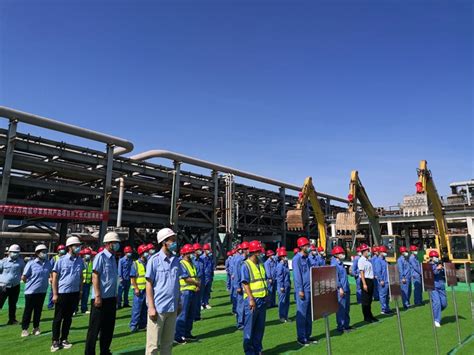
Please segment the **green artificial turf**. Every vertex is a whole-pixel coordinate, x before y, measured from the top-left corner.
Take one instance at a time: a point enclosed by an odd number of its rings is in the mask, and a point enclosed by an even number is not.
[[[211,304],[213,308],[202,312],[203,321],[195,322],[193,333],[200,338],[199,342],[175,346],[174,354],[242,354],[242,332],[235,330],[235,317],[230,314],[230,304],[224,281],[215,281]],[[374,303],[373,311],[381,321],[376,324],[365,325],[362,321],[361,309],[355,302],[355,295],[352,295],[351,322],[358,329],[351,334],[337,335],[334,330],[336,326],[334,316],[330,316],[331,338],[333,354],[400,354],[400,349],[396,316],[379,316],[380,307],[378,302]],[[325,354],[326,346],[323,319],[313,323],[313,336],[321,340],[319,344],[303,348],[296,344],[296,327],[295,322],[283,324],[279,323],[277,308],[268,310],[264,340],[264,354]],[[448,307],[443,313],[442,328],[437,329],[441,353],[474,354],[474,323],[471,319],[468,292],[456,292],[459,310],[462,340],[466,340],[463,346],[457,348],[457,337],[454,310],[450,291],[448,291]],[[36,337],[20,338],[21,326],[6,326],[7,316],[6,304],[0,314],[0,354],[48,354],[51,342],[51,324],[53,311],[44,310],[41,326],[43,333]],[[407,354],[435,354],[429,305],[401,312]],[[130,334],[128,327],[131,308],[118,310],[114,339],[112,343],[113,353],[132,354],[143,354],[145,345],[145,332]],[[71,350],[60,350],[59,354],[83,354],[89,316],[77,315],[73,320],[69,341],[74,345]],[[290,315],[294,320],[295,306],[292,298]],[[17,311],[17,319],[21,320],[23,309]],[[428,300],[425,293],[423,299]]]

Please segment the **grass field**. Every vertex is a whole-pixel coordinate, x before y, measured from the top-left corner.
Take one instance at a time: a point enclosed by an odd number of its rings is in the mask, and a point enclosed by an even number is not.
[[[225,289],[224,281],[215,281],[211,310],[203,311],[203,320],[195,323],[193,333],[200,338],[199,342],[176,346],[173,351],[177,354],[242,354],[242,332],[235,330],[235,318],[230,313],[229,297]],[[376,316],[382,321],[376,324],[366,325],[362,322],[361,307],[355,304],[355,296],[352,296],[351,315],[353,325],[358,329],[350,334],[338,335],[335,331],[335,316],[330,317],[332,350],[334,354],[400,354],[396,316]],[[313,336],[321,339],[319,344],[304,348],[299,347],[296,343],[296,327],[294,322],[282,324],[278,321],[277,308],[267,310],[267,317],[264,341],[264,354],[312,354],[316,353],[324,354],[326,350],[323,321],[319,320],[313,323]],[[462,347],[457,347],[457,337],[454,310],[451,297],[447,309],[443,312],[442,327],[438,331],[441,353],[474,354],[474,325],[470,313],[468,292],[457,292],[462,339],[466,340]],[[41,326],[43,333],[37,337],[20,338],[20,326],[5,326],[7,318],[5,306],[0,315],[0,354],[48,354],[51,341],[51,323],[53,311],[44,310]],[[407,354],[435,354],[429,305],[404,311],[401,315],[405,339]],[[130,334],[128,327],[131,309],[118,310],[115,334],[111,349],[114,353],[129,354],[144,354],[145,332]],[[73,320],[69,341],[74,345],[72,349],[59,351],[59,353],[80,354],[84,353],[84,346],[88,324],[88,316],[78,315]],[[292,303],[289,314],[294,318],[296,306]],[[373,305],[374,315],[380,311],[379,303]],[[21,321],[22,309],[18,309],[17,319]],[[426,293],[423,298],[427,300]]]

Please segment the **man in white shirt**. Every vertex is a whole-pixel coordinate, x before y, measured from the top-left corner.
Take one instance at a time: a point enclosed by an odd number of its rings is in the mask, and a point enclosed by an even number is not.
[[[371,309],[371,305],[373,297],[374,285],[374,274],[372,264],[368,259],[370,256],[370,249],[368,245],[362,244],[360,247],[362,254],[358,261],[358,267],[360,276],[361,284],[361,292],[362,290],[361,298],[362,312],[364,316],[364,321],[369,323],[378,322],[378,320],[373,315]]]

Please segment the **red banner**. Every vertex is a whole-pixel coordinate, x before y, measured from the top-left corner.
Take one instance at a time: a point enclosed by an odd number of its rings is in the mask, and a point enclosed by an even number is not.
[[[109,217],[108,212],[80,210],[74,210],[51,208],[11,205],[0,205],[0,215],[23,217],[56,219],[64,219],[78,221],[107,221]]]

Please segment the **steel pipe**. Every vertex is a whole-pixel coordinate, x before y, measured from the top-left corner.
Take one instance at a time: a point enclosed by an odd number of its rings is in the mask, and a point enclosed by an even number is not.
[[[130,159],[142,161],[154,158],[164,158],[206,168],[217,171],[231,174],[252,180],[253,180],[280,187],[286,188],[295,191],[301,191],[302,186],[291,184],[255,174],[230,167],[225,166],[211,162],[165,150],[152,150],[131,156]],[[318,191],[318,195],[328,199],[345,203],[348,203],[348,200],[343,198],[323,193]]]
[[[114,155],[119,155],[131,152],[134,148],[133,143],[124,139],[83,128],[51,119],[7,107],[0,106],[0,117],[4,117],[10,119],[40,127],[57,131],[104,143],[119,147],[114,151]]]

